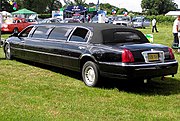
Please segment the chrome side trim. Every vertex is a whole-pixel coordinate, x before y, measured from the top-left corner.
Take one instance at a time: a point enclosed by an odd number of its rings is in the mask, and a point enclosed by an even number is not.
[[[157,63],[153,63],[141,64],[137,64],[139,65],[135,64],[127,65],[127,64],[119,62],[111,62],[113,63],[107,62],[99,62],[99,64],[110,65],[118,66],[129,67],[143,67],[156,66],[169,65],[174,64],[178,64],[178,61],[174,60],[176,61],[170,62]]]
[[[23,51],[36,53],[41,54],[53,56],[60,57],[68,58],[72,59],[76,59],[77,61],[78,58],[67,56],[63,55],[55,54],[44,52],[37,51],[25,49],[17,48],[13,48],[14,50],[18,50]]]

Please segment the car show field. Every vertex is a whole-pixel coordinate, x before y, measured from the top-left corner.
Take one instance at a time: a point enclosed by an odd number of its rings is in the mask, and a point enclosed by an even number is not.
[[[80,73],[60,68],[45,65],[37,63],[28,62],[20,60],[6,60],[2,48],[0,48],[0,97],[0,116],[1,120],[107,120],[111,121],[118,120],[131,120],[135,121],[144,120],[158,120],[162,121],[167,120],[179,121],[180,103],[180,68],[174,78],[171,76],[165,76],[164,81],[159,78],[154,78],[146,83],[138,82],[132,78],[130,81],[105,78],[103,79],[104,83],[100,88],[89,88],[83,84]],[[171,24],[158,24],[159,32],[153,34],[153,43],[167,45],[165,46],[171,47],[173,38],[171,30],[172,26]],[[138,29],[145,34],[151,33],[151,27],[146,27],[146,29]],[[180,63],[180,54],[174,51],[175,59]],[[7,34],[1,36],[7,38]]]

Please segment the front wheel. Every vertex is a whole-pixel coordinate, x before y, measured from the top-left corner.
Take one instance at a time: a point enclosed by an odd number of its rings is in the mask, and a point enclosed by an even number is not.
[[[88,61],[83,65],[82,72],[82,77],[85,84],[90,87],[96,87],[99,83],[99,77],[100,77],[97,66],[94,62],[90,61]]]
[[[4,49],[5,53],[5,57],[7,60],[11,60],[12,58],[12,56],[10,48],[10,44],[6,44]]]

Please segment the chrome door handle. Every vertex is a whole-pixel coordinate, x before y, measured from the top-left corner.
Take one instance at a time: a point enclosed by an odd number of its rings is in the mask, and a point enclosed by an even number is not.
[[[85,47],[80,46],[77,48],[81,49],[85,49]]]

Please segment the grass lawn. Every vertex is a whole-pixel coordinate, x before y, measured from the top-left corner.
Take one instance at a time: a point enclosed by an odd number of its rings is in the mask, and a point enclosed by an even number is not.
[[[137,121],[141,120],[146,121],[158,120],[163,121],[176,121],[180,120],[180,68],[174,78],[167,76],[163,82],[160,78],[155,78],[146,84],[133,82],[136,80],[131,80],[131,82],[127,82],[123,80],[105,79],[104,86],[101,88],[92,88],[85,86],[81,79],[80,74],[66,70],[32,63],[13,60],[5,60],[2,48],[0,48],[0,120],[5,121],[36,121],[43,120],[47,121],[62,120],[90,120],[111,121],[130,120]],[[158,43],[170,46],[173,39],[172,32],[172,25],[166,24],[168,25],[158,25],[159,33],[154,33],[154,43]],[[139,29],[146,34],[151,33],[151,27],[144,29]],[[176,58],[180,63],[180,54],[175,53]],[[2,35],[5,39],[8,35]]]

